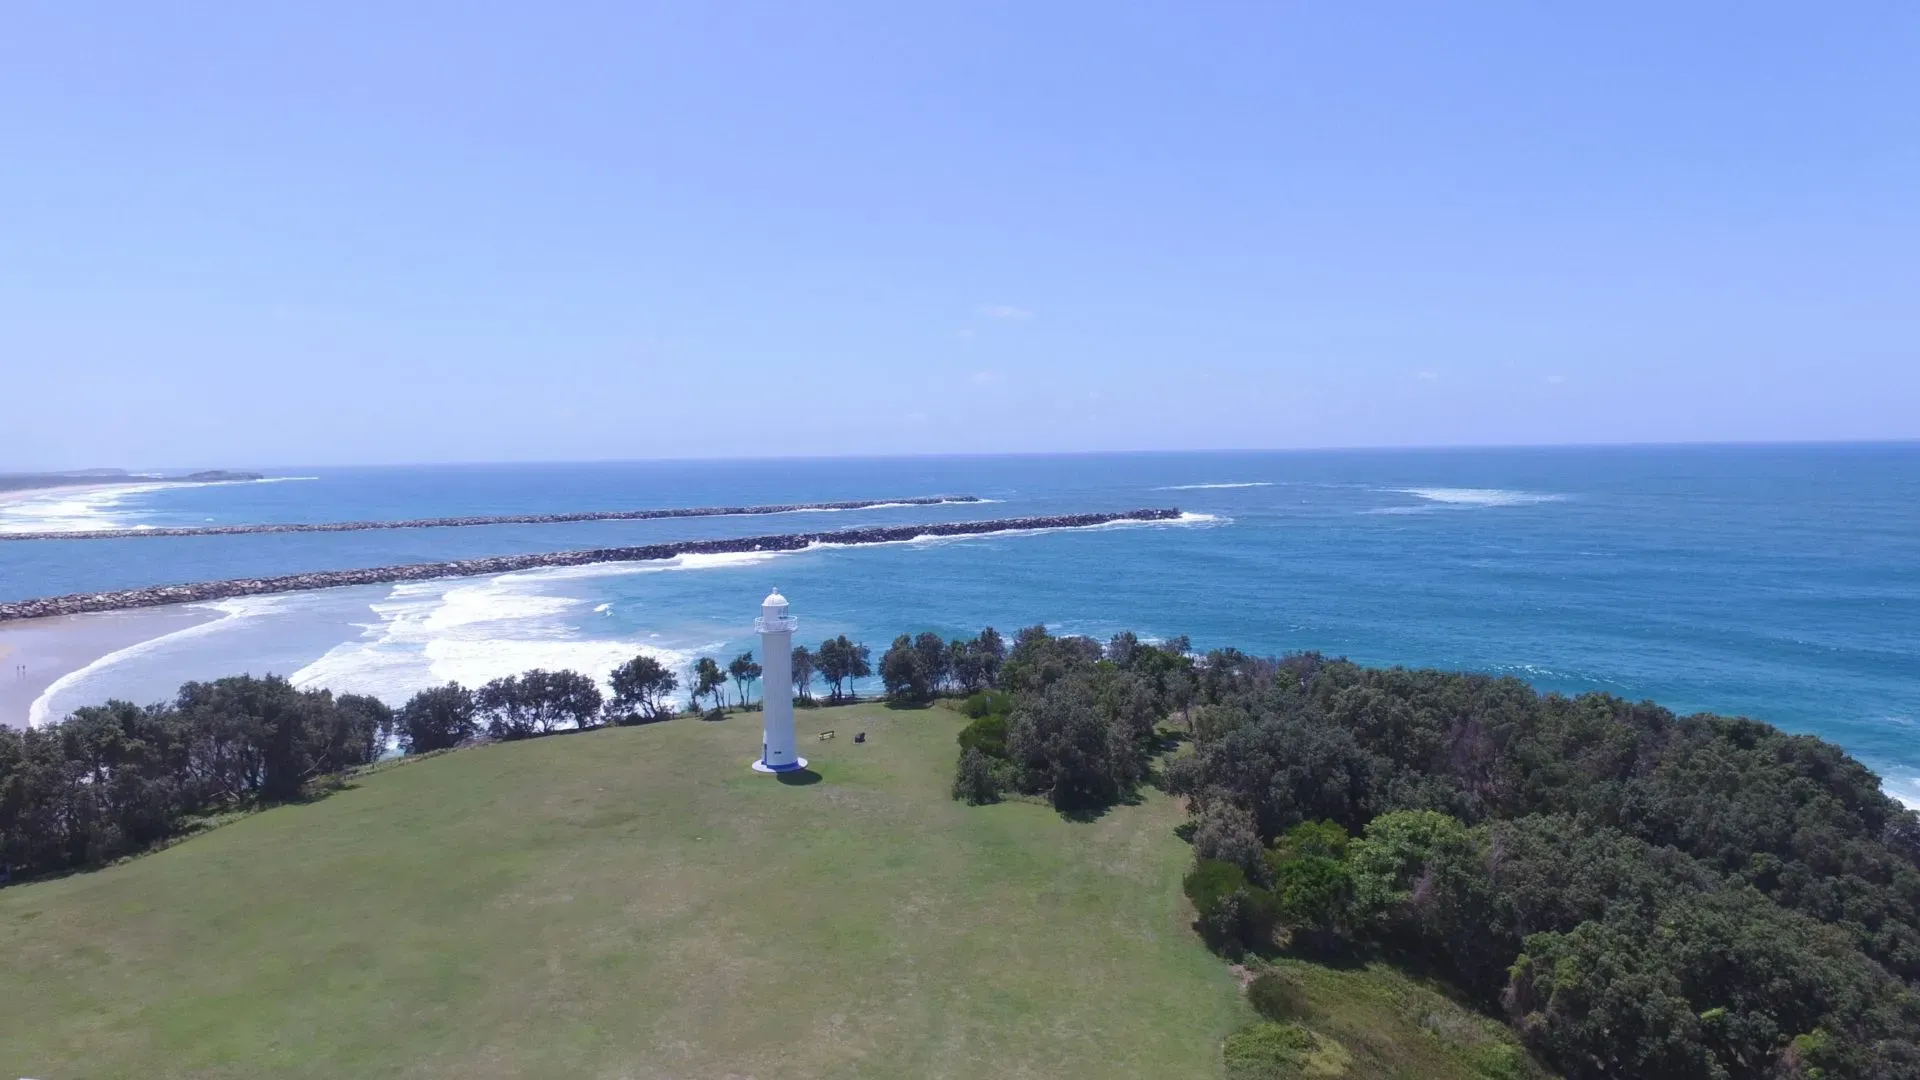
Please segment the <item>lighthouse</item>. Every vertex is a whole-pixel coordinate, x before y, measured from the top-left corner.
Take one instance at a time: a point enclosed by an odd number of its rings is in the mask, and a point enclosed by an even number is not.
[[[795,745],[792,692],[792,636],[798,622],[789,615],[787,600],[775,588],[764,601],[755,625],[760,637],[763,662],[763,752],[752,766],[755,771],[769,773],[790,772],[806,768],[807,760],[798,757]]]

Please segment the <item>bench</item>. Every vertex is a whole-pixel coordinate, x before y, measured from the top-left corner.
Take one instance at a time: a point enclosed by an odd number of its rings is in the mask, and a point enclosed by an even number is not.
[[[819,733],[817,738],[821,741],[829,740],[835,737],[835,730],[827,730]]]

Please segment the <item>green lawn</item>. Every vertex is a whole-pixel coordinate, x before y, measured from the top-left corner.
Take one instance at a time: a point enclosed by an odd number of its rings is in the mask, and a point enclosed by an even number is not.
[[[818,782],[794,785],[748,771],[759,748],[758,714],[589,733],[461,751],[373,773],[327,799],[249,816],[162,852],[94,873],[0,890],[0,1080],[117,1077],[745,1077],[1218,1078],[1224,1036],[1254,1019],[1232,970],[1197,943],[1179,884],[1191,854],[1172,832],[1181,810],[1162,794],[1080,824],[1029,802],[970,809],[946,797],[961,718],[945,708],[903,713],[865,705],[799,714]],[[1478,1063],[1505,1033],[1381,967],[1351,973],[1301,968],[1316,1027],[1352,1052],[1351,1076],[1459,1080],[1503,1075]]]
[[[1188,853],[1171,831],[1180,813],[1164,796],[1077,825],[1031,803],[971,809],[947,799],[959,717],[944,708],[910,713],[862,706],[799,714],[818,783],[794,786],[747,770],[760,745],[757,714],[582,734],[462,751],[373,774],[328,799],[251,816],[168,850],[99,872],[0,890],[0,1076],[625,1077],[1173,1077],[1218,1075],[1221,1039],[1250,1016],[1227,966],[1202,951],[1188,931],[1178,884]],[[839,738],[815,743],[811,731],[832,727]]]

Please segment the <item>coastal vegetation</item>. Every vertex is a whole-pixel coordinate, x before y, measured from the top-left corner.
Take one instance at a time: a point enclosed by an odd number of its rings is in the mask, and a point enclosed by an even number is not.
[[[1227,1076],[1408,1075],[1398,1042],[1369,1033],[1348,993],[1388,984],[1456,1038],[1445,1056],[1478,1077],[1653,1077],[1680,1080],[1914,1080],[1920,1071],[1920,819],[1880,793],[1877,777],[1832,745],[1745,719],[1675,714],[1604,695],[1542,695],[1517,680],[1435,671],[1377,670],[1312,654],[1269,659],[1122,634],[1104,643],[1028,627],[1007,643],[994,630],[950,641],[930,632],[898,636],[877,665],[892,709],[860,714],[863,729],[890,715],[892,738],[924,726],[947,731],[951,782],[927,781],[961,816],[1044,813],[1071,830],[1183,808],[1184,851],[1156,887],[1185,900],[1192,942],[1240,966],[1250,1013],[1231,1033],[1208,1028]],[[609,673],[610,696],[583,674],[532,670],[472,690],[453,684],[424,691],[393,710],[373,698],[299,690],[272,676],[187,684],[164,706],[110,702],[39,730],[0,734],[0,859],[22,876],[97,865],[194,831],[212,815],[309,799],[377,760],[390,741],[415,757],[481,740],[516,741],[604,726],[663,728],[680,676],[642,655]],[[842,636],[794,652],[803,695],[817,671],[840,701],[874,673],[866,647]],[[727,665],[701,656],[685,685],[696,711],[724,720],[730,677],[742,705],[759,666],[748,652]]]
[[[747,770],[761,739],[757,722],[655,723],[485,745],[370,767],[329,796],[256,812],[159,853],[108,868],[0,889],[0,1068],[6,1076],[213,1077],[795,1076],[983,1080],[1017,1076],[1094,1080],[1224,1077],[1226,1038],[1261,1018],[1239,991],[1238,977],[1194,939],[1179,882],[1191,855],[1174,830],[1184,816],[1177,800],[1148,787],[1139,802],[1090,821],[1073,821],[1034,801],[973,808],[945,797],[955,737],[969,720],[946,704],[905,711],[874,702],[809,712],[821,727],[869,734],[809,745],[810,773],[789,784]],[[1519,1051],[1505,1029],[1387,965],[1326,967],[1279,960],[1300,1010],[1289,1018],[1343,1047],[1353,1079],[1488,1080],[1484,1063]]]
[[[1184,882],[1202,939],[1230,959],[1378,960],[1438,974],[1486,1011],[1503,1015],[1532,1051],[1570,1078],[1658,1077],[1738,1080],[1920,1078],[1920,819],[1884,795],[1874,774],[1832,745],[1741,718],[1686,716],[1604,695],[1541,695],[1519,680],[1433,671],[1378,670],[1310,654],[1269,661],[1226,649],[1198,657],[1124,636],[1105,644],[1022,630],[999,681],[1011,698],[962,731],[953,794],[968,803],[1026,794],[1081,816],[1136,798],[1149,777],[1187,800],[1195,861]],[[1285,1044],[1304,1054],[1303,1037],[1262,1029],[1239,1040],[1249,1062]],[[1155,724],[1177,714],[1189,720],[1171,733]],[[1162,755],[1168,733],[1192,747]]]

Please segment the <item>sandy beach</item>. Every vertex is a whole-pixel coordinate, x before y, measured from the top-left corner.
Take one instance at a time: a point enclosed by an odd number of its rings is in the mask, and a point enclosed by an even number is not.
[[[119,521],[105,511],[125,495],[172,485],[165,481],[148,479],[102,482],[0,490],[0,532],[72,531],[85,532],[114,527]]]
[[[221,617],[218,612],[190,606],[179,606],[59,617],[0,624],[0,726],[25,727],[32,703],[60,678],[120,649]]]
[[[0,505],[4,505],[44,498],[58,498],[79,493],[107,492],[133,488],[146,488],[166,483],[158,478],[120,480],[0,489]]]

